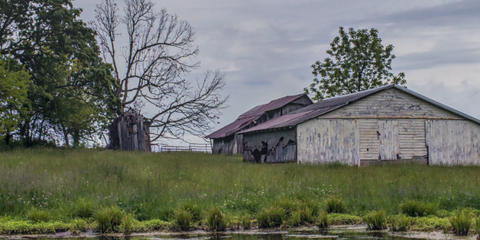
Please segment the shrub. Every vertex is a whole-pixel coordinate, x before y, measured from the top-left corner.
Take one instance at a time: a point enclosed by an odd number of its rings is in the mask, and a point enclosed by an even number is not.
[[[317,218],[316,224],[319,228],[324,229],[328,228],[329,225],[328,220],[328,213],[326,211],[322,211]]]
[[[261,212],[257,214],[257,221],[260,228],[266,228],[277,227],[281,225],[283,220],[285,216],[285,212],[280,208],[274,207],[270,207],[272,208],[265,209],[261,211]]]
[[[472,222],[472,220],[470,212],[464,210],[460,210],[453,216],[449,218],[449,220],[455,234],[460,236],[464,236],[468,235]]]
[[[412,217],[419,217],[431,215],[435,214],[435,213],[437,209],[437,205],[433,203],[429,203],[421,201],[415,200],[405,200],[407,201],[403,201],[400,205],[400,208],[402,213]]]
[[[313,218],[312,209],[308,208],[310,207],[303,206],[303,207],[296,210],[292,213],[288,221],[289,225],[294,226],[298,226],[302,225],[306,223],[311,223],[313,222]]]
[[[193,218],[192,214],[188,211],[183,209],[178,209],[175,213],[175,220],[174,218],[175,226],[177,227],[181,230],[186,231],[184,230],[189,230],[191,226]]]
[[[392,231],[407,231],[410,225],[410,220],[408,216],[401,214],[403,215],[394,216],[390,217],[389,220],[389,221],[391,228]]]
[[[346,212],[346,208],[344,203],[341,199],[333,197],[330,198],[326,200],[326,209],[327,213],[344,213]]]
[[[47,210],[44,210],[33,208],[29,210],[26,215],[27,215],[27,219],[33,222],[47,222],[51,219],[51,215],[50,214]]]
[[[120,231],[127,235],[133,232],[134,230],[135,225],[137,221],[134,217],[134,216],[130,214],[125,214],[127,215],[124,215],[121,221],[120,228],[119,226]]]
[[[225,228],[226,223],[225,222],[225,218],[223,214],[218,208],[213,208],[215,209],[210,210],[207,217],[207,225],[209,230],[212,231],[223,231]]]
[[[87,231],[88,227],[88,223],[83,219],[74,219],[71,224],[70,230],[73,231]]]
[[[386,214],[382,211],[370,211],[364,218],[364,220],[367,225],[367,229],[372,230],[382,230],[387,228],[387,223],[385,215]]]
[[[335,213],[333,213],[328,215],[329,220],[329,224],[334,225],[347,224],[345,225],[360,224],[364,221],[363,220],[361,217],[353,215],[347,214]]]
[[[189,212],[192,216],[192,220],[193,222],[197,222],[201,220],[201,211],[197,204],[190,203],[185,203],[179,208]]]
[[[123,212],[119,207],[115,206],[110,206],[112,207],[105,207],[97,211],[95,215],[96,221],[98,225],[98,231],[102,233],[111,232],[115,232],[119,230],[118,228],[120,225],[122,221],[123,216]]]
[[[72,212],[73,217],[85,218],[89,218],[93,216],[95,209],[93,201],[86,199],[82,198],[78,200],[75,202]]]
[[[251,216],[242,216],[240,220],[241,222],[241,226],[242,224],[243,229],[250,229],[252,225],[252,221],[250,217]]]

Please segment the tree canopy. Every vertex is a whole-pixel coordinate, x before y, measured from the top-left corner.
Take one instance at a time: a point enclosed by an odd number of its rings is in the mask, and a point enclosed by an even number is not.
[[[71,0],[0,0],[0,54],[16,61],[31,77],[31,86],[28,90],[28,96],[31,106],[30,110],[26,112],[19,127],[18,136],[28,144],[35,139],[49,141],[56,140],[61,135],[65,144],[70,146],[70,138],[77,146],[82,141],[86,141],[104,130],[114,114],[118,109],[118,100],[115,94],[117,87],[111,73],[111,66],[102,62],[95,37],[95,31],[90,28],[79,18],[81,11],[73,7]]]
[[[330,56],[321,61],[315,62],[312,66],[314,78],[309,87],[305,88],[305,92],[311,95],[314,100],[320,100],[327,97],[351,93],[376,87],[388,84],[392,84],[406,85],[405,74],[401,72],[396,75],[392,72],[391,64],[395,56],[392,52],[394,48],[391,44],[384,46],[377,30],[373,28],[355,30],[351,28],[346,32],[343,27],[339,27],[339,36],[336,36],[330,44],[330,49],[325,52]]]

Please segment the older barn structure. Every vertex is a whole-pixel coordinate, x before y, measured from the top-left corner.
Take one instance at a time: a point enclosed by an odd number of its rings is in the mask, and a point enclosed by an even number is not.
[[[480,165],[480,121],[474,118],[403,87],[395,85],[385,86],[356,93],[323,100],[240,132],[243,136],[243,155],[244,161],[264,163],[291,162],[317,164],[337,162],[356,166],[383,163],[406,162],[414,161],[435,165]]]
[[[259,105],[242,114],[233,122],[205,137],[213,140],[212,147],[212,153],[217,154],[234,154],[243,152],[242,143],[242,136],[237,133],[241,131],[278,117],[287,114],[311,104],[313,103],[306,94],[299,94],[297,95],[287,96],[273,100],[266,104]]]

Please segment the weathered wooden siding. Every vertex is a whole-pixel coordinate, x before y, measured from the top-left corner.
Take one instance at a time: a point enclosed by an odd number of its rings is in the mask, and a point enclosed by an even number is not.
[[[225,138],[213,139],[212,152],[214,154],[232,154],[233,152],[234,138],[233,137],[229,137]]]
[[[296,144],[295,129],[287,129],[271,132],[267,132],[251,134],[245,134],[243,137],[244,144],[243,145],[243,157],[244,161],[252,162],[265,163],[290,162],[296,162]]]
[[[389,89],[367,97],[349,105],[322,116],[320,118],[386,118],[390,119],[401,118],[407,118],[416,119],[420,118],[439,119],[461,119],[460,117],[415,97],[395,89]]]
[[[438,165],[480,165],[480,126],[472,122],[464,120],[453,121],[433,120],[427,120],[426,125],[427,144],[429,151],[429,164]]]
[[[298,144],[297,149],[297,157],[299,163],[307,163],[316,164],[338,162],[351,165],[359,165],[359,152],[358,145],[359,133],[357,124],[357,120],[351,119],[313,119],[297,126],[297,140]]]
[[[421,160],[426,159],[427,153],[425,135],[425,120],[421,119],[359,119],[360,153],[360,160],[397,160],[416,159]]]

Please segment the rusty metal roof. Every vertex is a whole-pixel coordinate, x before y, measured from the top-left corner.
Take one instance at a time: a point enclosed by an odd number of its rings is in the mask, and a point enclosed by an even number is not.
[[[273,100],[267,104],[259,105],[255,107],[240,115],[235,121],[216,131],[205,137],[211,139],[222,138],[227,137],[240,131],[243,130],[249,126],[255,121],[261,117],[264,113],[281,108],[290,103],[302,97],[307,95],[305,94],[296,94],[298,95],[287,96]]]
[[[282,128],[294,127],[298,124],[330,112],[366,97],[381,91],[392,88],[397,89],[421,99],[433,105],[470,120],[480,125],[480,120],[442,104],[420,94],[401,86],[391,84],[380,87],[341,96],[325,99],[319,102],[297,110],[289,114],[281,116],[258,125],[240,132],[241,133],[249,133],[259,131],[264,131]]]

